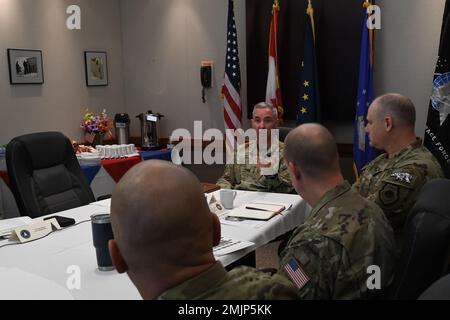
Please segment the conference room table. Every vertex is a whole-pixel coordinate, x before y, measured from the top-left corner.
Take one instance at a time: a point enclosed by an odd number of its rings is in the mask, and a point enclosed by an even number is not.
[[[76,220],[76,225],[52,233],[45,237],[29,243],[21,244],[14,244],[7,240],[0,240],[0,299],[47,299],[128,300],[141,299],[140,295],[126,274],[119,274],[115,271],[102,272],[97,269],[95,250],[93,246],[90,216],[94,214],[110,212],[110,199],[108,199],[58,213],[59,216],[71,217]],[[243,257],[258,247],[267,243],[302,223],[310,210],[309,206],[297,195],[267,193],[243,191],[237,191],[237,195],[234,205],[238,207],[256,201],[283,203],[288,209],[267,221],[246,220],[240,221],[229,221],[226,217],[226,213],[221,215],[221,224],[222,236],[230,239],[254,242],[254,246],[241,250],[216,257],[223,265],[227,266]],[[219,199],[219,191],[214,191],[213,195]]]

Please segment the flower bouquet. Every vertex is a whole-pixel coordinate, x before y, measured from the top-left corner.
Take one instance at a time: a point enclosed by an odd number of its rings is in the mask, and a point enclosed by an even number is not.
[[[101,145],[106,134],[107,135],[112,138],[112,134],[111,130],[113,126],[112,119],[108,118],[105,108],[100,115],[95,115],[86,108],[86,112],[83,118],[83,120],[80,126],[85,132],[85,137],[86,141],[94,145],[100,144]]]

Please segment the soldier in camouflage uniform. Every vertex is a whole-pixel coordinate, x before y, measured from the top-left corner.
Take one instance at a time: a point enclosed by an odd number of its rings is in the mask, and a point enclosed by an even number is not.
[[[305,124],[293,130],[286,139],[285,157],[294,187],[297,191],[312,208],[311,212],[306,221],[295,230],[285,249],[280,253],[280,267],[278,273],[287,277],[294,283],[301,299],[364,299],[373,297],[381,292],[368,287],[368,282],[378,289],[385,289],[391,283],[397,257],[392,228],[381,210],[376,204],[365,199],[352,190],[348,182],[343,179],[340,169],[337,147],[331,134],[322,126],[315,124]],[[370,280],[372,265],[380,268],[380,287]]]
[[[297,294],[291,283],[282,277],[274,277],[249,267],[239,267],[227,273],[220,262],[216,262],[213,253],[213,246],[218,245],[220,241],[220,222],[216,215],[210,212],[198,179],[188,170],[165,161],[151,160],[142,163],[130,169],[117,185],[112,197],[111,210],[111,217],[114,239],[110,241],[109,247],[112,260],[119,274],[126,271],[144,299],[295,299]]]
[[[292,284],[284,277],[277,275],[272,276],[268,273],[249,267],[241,266],[227,272],[218,261],[214,266],[202,274],[168,290],[159,296],[159,300],[194,300],[192,299],[210,300],[276,300],[274,299],[293,300],[298,299],[298,296]]]
[[[271,140],[270,129],[277,129],[277,109],[265,103],[259,103],[254,107],[252,123],[252,128],[256,130],[258,138],[256,141],[252,140],[239,146],[234,156],[234,163],[226,165],[224,173],[217,183],[221,188],[254,191],[282,193],[294,193],[294,192],[283,156],[284,152],[284,144],[277,140],[270,144]],[[259,160],[258,142],[260,129],[266,129],[268,133],[267,156],[272,163],[263,164]]]
[[[443,177],[443,173],[440,165],[432,154],[422,145],[422,141],[416,138],[415,131],[415,108],[410,99],[398,94],[387,94],[376,99],[369,108],[367,119],[368,123],[366,128],[372,146],[386,152],[375,159],[364,168],[358,181],[354,184],[353,188],[366,198],[377,203],[383,210],[393,227],[399,249],[401,248],[405,222],[409,211],[416,202],[417,196],[422,187],[428,180]]]

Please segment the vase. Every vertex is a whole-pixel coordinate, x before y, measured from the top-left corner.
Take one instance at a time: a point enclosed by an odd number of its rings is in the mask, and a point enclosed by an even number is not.
[[[92,144],[92,145],[94,148],[98,145],[103,145],[104,141],[104,136],[106,136],[102,133],[96,133],[95,136],[94,140]]]

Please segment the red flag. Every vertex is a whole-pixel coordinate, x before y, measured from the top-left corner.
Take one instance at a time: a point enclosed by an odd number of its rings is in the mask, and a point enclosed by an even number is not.
[[[279,1],[275,0],[273,6],[272,13],[272,17],[270,30],[269,47],[269,60],[268,75],[266,91],[266,103],[270,104],[277,108],[279,121],[281,122],[283,117],[284,112],[282,103],[280,82],[279,81],[278,59],[277,50],[277,35],[278,27]]]

